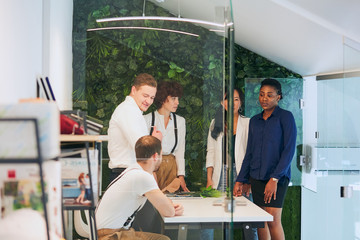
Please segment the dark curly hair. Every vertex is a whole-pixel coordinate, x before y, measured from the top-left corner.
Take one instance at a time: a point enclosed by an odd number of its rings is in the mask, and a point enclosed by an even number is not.
[[[157,109],[160,109],[166,100],[168,96],[176,97],[180,97],[179,98],[183,95],[183,87],[178,83],[177,82],[163,81],[158,84],[157,89],[156,95],[154,101],[155,106],[156,104]]]

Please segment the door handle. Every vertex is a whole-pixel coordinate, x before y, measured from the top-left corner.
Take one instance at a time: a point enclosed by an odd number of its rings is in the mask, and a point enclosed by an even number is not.
[[[351,198],[353,193],[353,187],[351,186],[341,186],[340,189],[340,197],[343,198]]]

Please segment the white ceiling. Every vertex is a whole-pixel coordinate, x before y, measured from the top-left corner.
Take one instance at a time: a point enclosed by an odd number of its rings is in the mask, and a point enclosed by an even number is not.
[[[233,17],[235,30],[235,42],[240,45],[303,76],[315,75],[360,69],[360,0],[354,0],[232,0]],[[218,22],[223,18],[218,10],[230,5],[229,0],[151,0],[174,14],[183,17]],[[344,47],[344,41],[349,47]]]

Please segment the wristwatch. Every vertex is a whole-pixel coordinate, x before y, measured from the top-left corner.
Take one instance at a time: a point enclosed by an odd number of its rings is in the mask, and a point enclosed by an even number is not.
[[[272,179],[274,182],[278,182],[280,180],[276,178],[272,178]]]

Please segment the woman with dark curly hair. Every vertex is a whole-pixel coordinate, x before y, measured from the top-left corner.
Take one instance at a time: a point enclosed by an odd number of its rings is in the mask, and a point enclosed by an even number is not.
[[[166,188],[171,183],[181,182],[180,183],[182,190],[188,192],[184,176],[185,176],[185,161],[184,157],[185,149],[185,143],[186,127],[184,118],[175,114],[179,104],[179,99],[183,93],[183,89],[181,85],[176,82],[165,81],[158,84],[157,91],[154,102],[158,110],[144,116],[151,135],[154,125],[157,130],[161,131],[163,135],[162,143],[163,159],[160,167],[156,174],[157,181],[160,189],[163,190],[169,190]],[[171,189],[174,191],[178,189]]]

